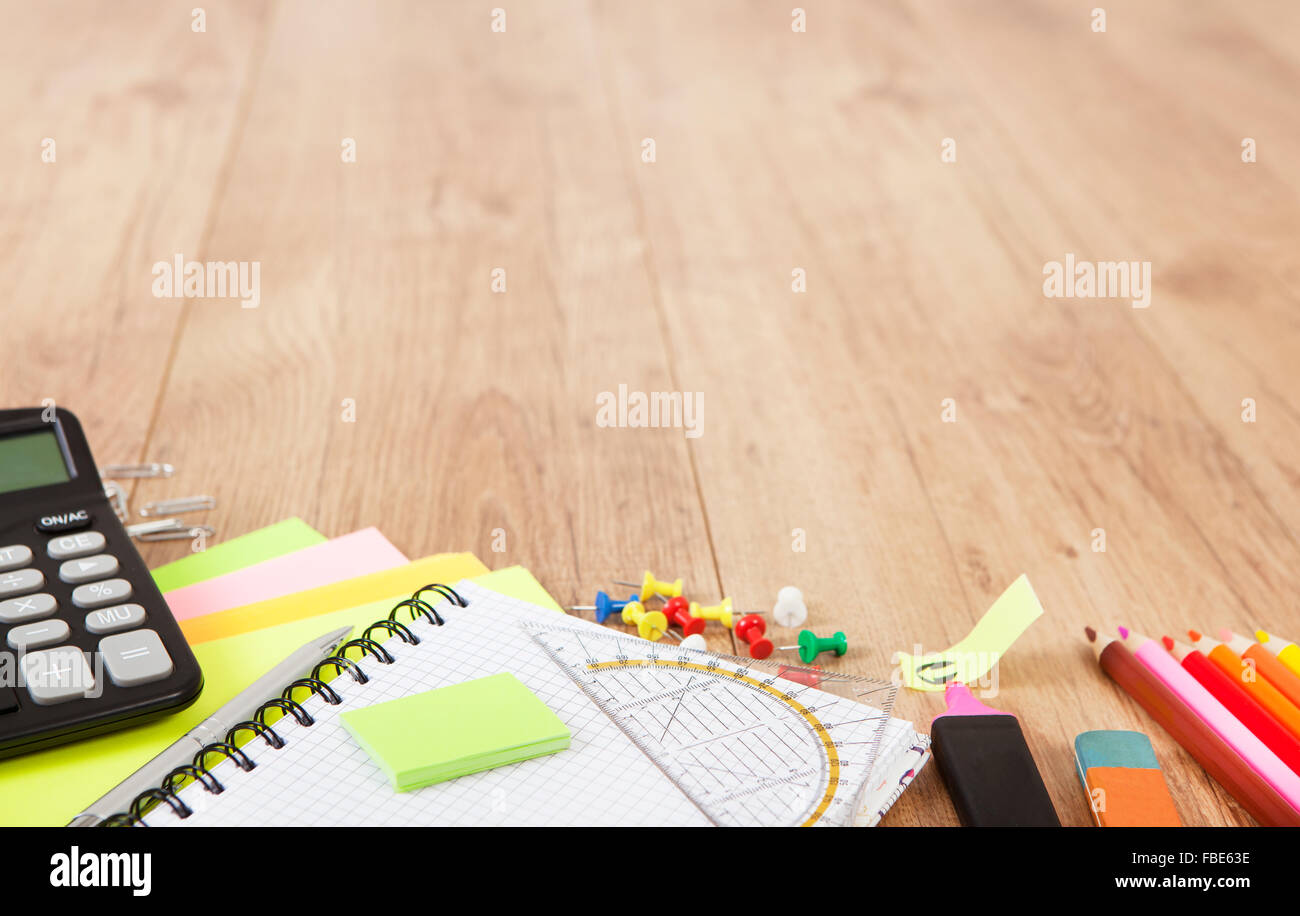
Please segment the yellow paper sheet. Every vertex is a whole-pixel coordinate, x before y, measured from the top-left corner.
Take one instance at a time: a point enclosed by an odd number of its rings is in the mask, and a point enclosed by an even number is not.
[[[376,596],[409,593],[424,585],[435,582],[449,584],[486,573],[488,569],[471,553],[433,555],[393,569],[384,570],[316,588],[209,614],[189,618],[181,622],[181,629],[192,646],[202,643],[362,604]]]
[[[945,652],[915,656],[900,652],[895,654],[901,681],[907,687],[922,691],[941,691],[953,680],[973,685],[986,674],[1029,625],[1043,613],[1043,609],[1027,577],[1023,574],[999,597],[965,638]]]
[[[449,574],[449,567],[440,574],[432,574],[411,587],[408,580],[382,599],[327,613],[299,617],[280,624],[192,645],[205,677],[205,687],[197,703],[180,713],[153,723],[0,762],[0,826],[59,826],[65,824],[82,809],[214,711],[304,643],[345,624],[352,624],[358,637],[364,627],[386,616],[394,604],[431,580],[453,584],[466,576]],[[520,566],[485,574],[483,585],[501,593],[558,610],[558,606],[532,575]],[[481,570],[483,566],[471,553],[428,558],[409,565],[459,558]],[[302,607],[319,610],[322,604],[313,602]],[[423,567],[419,575],[427,575],[432,567]]]

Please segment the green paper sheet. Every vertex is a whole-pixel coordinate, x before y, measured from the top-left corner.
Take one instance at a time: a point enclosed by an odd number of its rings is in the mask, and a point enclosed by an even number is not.
[[[563,722],[513,674],[505,672],[342,712],[339,717],[341,724],[388,777],[396,791],[405,792],[469,774],[557,752],[570,746],[570,732]]]
[[[294,517],[214,545],[202,551],[157,568],[151,572],[159,589],[164,593],[253,565],[257,563],[325,542],[328,538],[313,529],[302,520]]]

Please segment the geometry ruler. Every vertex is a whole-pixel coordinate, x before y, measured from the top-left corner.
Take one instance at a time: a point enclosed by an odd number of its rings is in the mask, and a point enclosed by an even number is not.
[[[611,630],[528,623],[524,626],[548,654],[714,824],[721,826],[852,826],[898,689],[888,682],[656,643]]]

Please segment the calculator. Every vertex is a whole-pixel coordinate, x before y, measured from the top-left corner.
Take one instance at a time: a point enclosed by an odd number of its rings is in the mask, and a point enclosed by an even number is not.
[[[0,640],[0,758],[12,756],[148,721],[182,709],[196,700],[203,685],[201,670],[178,625],[107,498],[80,423],[70,411],[49,407],[0,411]]]

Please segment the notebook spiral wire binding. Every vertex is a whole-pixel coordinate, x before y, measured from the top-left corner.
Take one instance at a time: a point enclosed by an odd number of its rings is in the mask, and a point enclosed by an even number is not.
[[[280,695],[261,704],[251,719],[238,723],[229,729],[223,740],[205,745],[189,763],[176,767],[165,777],[161,786],[141,792],[132,802],[128,811],[115,814],[101,822],[101,826],[147,826],[142,819],[151,808],[166,803],[179,818],[189,817],[193,812],[178,796],[187,779],[198,783],[210,794],[221,794],[225,788],[212,773],[207,762],[213,754],[234,761],[239,770],[250,771],[257,765],[236,742],[241,732],[251,732],[255,741],[259,736],[273,749],[282,749],[288,743],[265,719],[270,710],[280,710],[278,722],[290,717],[301,727],[311,727],[316,721],[293,696],[295,690],[306,689],[330,705],[340,705],[343,697],[320,676],[331,668],[339,679],[346,673],[356,684],[366,684],[369,679],[357,661],[345,656],[351,647],[361,650],[363,659],[370,655],[378,664],[389,665],[397,659],[371,635],[379,631],[383,640],[397,635],[406,645],[419,645],[420,639],[408,626],[397,619],[405,608],[412,622],[421,615],[434,626],[443,626],[445,621],[432,604],[421,597],[425,592],[433,592],[457,607],[468,607],[468,602],[451,587],[436,582],[417,589],[411,597],[394,604],[387,618],[376,621],[366,628],[361,636],[342,643],[333,654],[317,663],[309,676],[297,679],[284,688]]]

